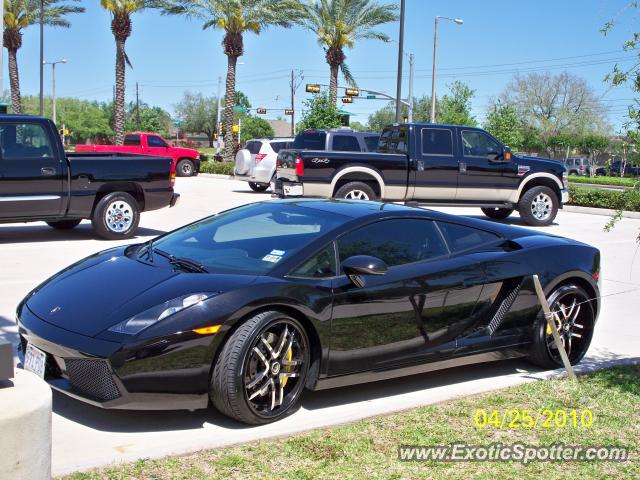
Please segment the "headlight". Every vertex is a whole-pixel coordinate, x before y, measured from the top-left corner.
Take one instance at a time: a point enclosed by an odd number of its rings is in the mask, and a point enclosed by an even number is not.
[[[568,189],[569,183],[568,178],[568,174],[566,170],[564,170],[562,174],[562,179],[563,185],[565,189]]]
[[[180,311],[197,304],[216,294],[210,293],[197,293],[182,296],[168,301],[147,310],[109,328],[109,331],[123,334],[134,335],[154,324]]]

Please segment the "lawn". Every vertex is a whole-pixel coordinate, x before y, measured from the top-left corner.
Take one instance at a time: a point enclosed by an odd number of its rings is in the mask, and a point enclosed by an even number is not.
[[[601,176],[597,177],[579,176],[569,176],[569,183],[581,183],[599,185],[621,186],[632,187],[633,188],[638,179],[627,177],[621,177]]]
[[[640,478],[640,463],[638,455],[640,440],[640,365],[603,370],[580,378],[578,382],[563,380],[538,381],[507,389],[365,420],[355,423],[280,439],[156,460],[141,460],[137,462],[63,477],[68,480],[105,479],[251,479],[271,478],[292,479],[469,479],[488,479],[508,478],[529,479]],[[536,462],[525,465],[518,462],[399,462],[396,449],[401,445],[443,445],[461,442],[477,445],[525,443],[530,445],[549,446],[560,443],[570,445],[627,447],[631,453],[631,459],[625,462]],[[478,407],[488,411],[495,409],[567,409],[590,410],[594,413],[591,427],[516,428],[476,427],[474,417]]]

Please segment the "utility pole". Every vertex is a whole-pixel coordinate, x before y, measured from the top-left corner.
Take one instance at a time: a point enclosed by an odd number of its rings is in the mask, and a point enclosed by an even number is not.
[[[137,129],[139,132],[141,128],[140,123],[140,113],[139,92],[139,86],[137,81],[136,83],[136,117]]]
[[[413,99],[413,91],[414,69],[414,55],[412,52],[409,56],[409,78],[408,97],[409,95],[408,102],[409,103],[408,110],[408,121],[409,123],[413,122],[413,106],[414,108]]]
[[[220,145],[220,125],[222,105],[221,102],[221,76],[218,77],[217,99],[217,103],[216,128],[216,141],[219,148]]]
[[[40,116],[44,116],[44,47],[44,0],[40,0],[40,16],[39,20],[40,36],[40,58],[39,81],[39,112]]]
[[[404,25],[405,11],[405,0],[401,0],[400,19],[399,44],[398,56],[397,79],[396,105],[395,122],[400,124],[401,114],[401,105],[400,98],[401,100],[402,80],[403,56]]]
[[[54,124],[56,124],[57,119],[56,114],[56,93],[55,72],[56,62],[52,62],[52,119]]]
[[[291,73],[290,87],[291,89],[291,108],[292,112],[291,119],[291,137],[295,136],[295,93],[297,89],[300,85],[304,77],[301,71],[296,77],[294,70],[292,68]]]

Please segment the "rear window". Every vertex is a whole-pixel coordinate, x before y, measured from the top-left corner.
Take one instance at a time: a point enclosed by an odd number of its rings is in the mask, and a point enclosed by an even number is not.
[[[355,136],[343,135],[334,135],[332,142],[332,150],[337,151],[361,151],[359,143]]]
[[[367,151],[371,152],[375,152],[377,150],[378,144],[380,137],[379,135],[374,135],[370,136],[366,136],[364,139]]]
[[[252,154],[257,154],[259,153],[262,146],[262,142],[258,141],[250,141],[246,144],[245,148]]]
[[[271,142],[270,145],[274,152],[278,154],[281,149],[286,149],[290,148],[291,142],[290,142],[284,141],[286,142]]]
[[[126,146],[141,146],[140,135],[126,135],[124,139],[124,143],[122,143]]]
[[[422,136],[422,151],[423,155],[453,155],[453,143],[451,130],[439,128],[423,128],[421,132]]]
[[[294,141],[293,146],[294,149],[303,150],[325,150],[326,140],[326,132],[318,131],[306,131],[297,135]]]

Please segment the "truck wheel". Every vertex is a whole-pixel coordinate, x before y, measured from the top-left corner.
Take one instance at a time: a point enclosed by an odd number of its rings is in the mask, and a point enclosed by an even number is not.
[[[353,199],[358,200],[376,200],[377,197],[374,191],[368,184],[361,182],[349,182],[338,189],[333,198]]]
[[[195,169],[194,165],[192,161],[188,159],[182,159],[177,163],[176,170],[177,175],[181,177],[189,177],[195,175]]]
[[[482,212],[488,217],[494,219],[504,219],[508,217],[513,213],[514,209],[512,208],[481,208]]]
[[[46,222],[50,227],[61,230],[65,230],[72,229],[79,225],[82,219],[74,219],[72,220],[63,220],[51,222]]]
[[[103,238],[111,240],[117,240],[129,238],[133,236],[138,226],[140,218],[140,210],[137,202],[130,194],[123,192],[113,192],[102,198],[96,205],[92,218],[92,225],[97,234]]]
[[[557,196],[551,188],[544,186],[535,186],[525,192],[520,199],[518,205],[518,209],[521,217],[528,225],[535,226],[546,226],[551,224],[557,215],[558,207],[558,200]]]
[[[251,189],[256,192],[262,192],[266,191],[269,187],[270,185],[268,184],[252,182],[248,182]]]
[[[241,324],[224,345],[214,365],[209,386],[209,395],[213,405],[222,413],[238,421],[249,424],[263,424],[275,421],[293,412],[298,404],[298,400],[305,386],[310,360],[310,351],[308,338],[302,325],[295,319],[277,311],[267,311],[256,315]]]

